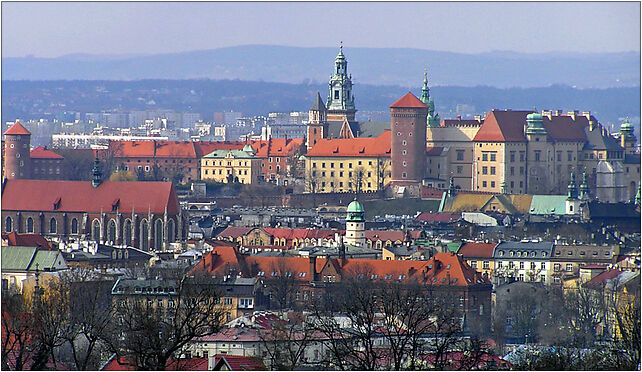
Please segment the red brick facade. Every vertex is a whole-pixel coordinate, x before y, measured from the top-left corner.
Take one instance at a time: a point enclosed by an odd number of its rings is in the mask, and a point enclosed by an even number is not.
[[[416,186],[418,190],[424,176],[426,156],[426,126],[427,106],[411,93],[409,93],[390,106],[391,124],[391,146],[392,184],[398,186]]]

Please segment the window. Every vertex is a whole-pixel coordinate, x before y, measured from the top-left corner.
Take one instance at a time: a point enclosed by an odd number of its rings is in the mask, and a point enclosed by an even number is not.
[[[486,152],[482,153],[482,161],[488,161],[488,154],[489,153]]]
[[[464,159],[464,150],[456,150],[456,160],[459,161],[463,161]]]
[[[52,233],[56,233],[57,229],[57,220],[56,222],[55,218],[51,218],[50,221],[50,225],[49,232]]]
[[[487,181],[483,181],[482,184],[482,185],[484,188],[487,187]]]
[[[515,162],[515,151],[511,151],[510,154],[510,162]]]
[[[513,176],[514,176],[515,172],[515,168],[514,167],[510,167],[510,175]]]
[[[536,150],[535,152],[534,150],[535,161],[537,162],[541,161],[541,152],[540,150]]]
[[[561,269],[561,264],[556,264],[558,263],[554,264],[554,271],[560,271]]]
[[[71,233],[73,234],[77,234],[78,232],[78,220],[75,218],[73,218],[71,222]]]
[[[33,219],[32,217],[28,217],[26,221],[26,232],[29,233],[33,233],[34,231],[34,226]]]
[[[524,162],[525,160],[525,151],[520,151],[520,162]]]
[[[533,270],[537,269],[536,268],[536,264],[535,262],[531,262],[530,268]]]
[[[491,152],[490,155],[490,161],[496,161],[496,152]]]
[[[486,270],[488,270],[490,268],[489,265],[489,261],[483,261],[482,268]]]
[[[470,264],[471,268],[476,269],[477,269],[477,262],[475,261],[471,261]]]
[[[339,90],[334,90],[334,99],[339,99]]]
[[[483,175],[487,175],[488,173],[488,168],[487,166],[483,166],[482,169],[482,173]]]
[[[495,186],[495,181],[491,181],[491,183],[490,183],[492,188],[496,187]]]
[[[561,162],[562,156],[562,151],[557,151],[556,155],[558,163],[559,162]]]
[[[524,167],[520,167],[520,172],[519,170],[520,175],[524,175]]]
[[[7,217],[5,221],[5,231],[8,232],[12,232],[12,219],[11,217]]]
[[[463,172],[463,166],[458,166],[456,167],[457,173],[458,174],[462,174]]]
[[[571,264],[566,264],[566,271],[573,271],[573,265]]]
[[[496,173],[496,167],[490,167],[490,173],[491,175],[495,175]]]
[[[232,305],[233,303],[233,299],[230,297],[225,297],[224,300],[224,305]]]
[[[402,178],[407,178],[407,173],[405,172],[402,173]]]
[[[242,308],[252,308],[253,306],[253,299],[251,298],[243,298],[239,299],[239,307]]]

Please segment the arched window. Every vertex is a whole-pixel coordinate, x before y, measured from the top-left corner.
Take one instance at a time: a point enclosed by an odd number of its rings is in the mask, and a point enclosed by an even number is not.
[[[32,217],[28,217],[26,221],[26,232],[29,233],[33,233],[34,231],[34,224],[33,219]]]
[[[7,232],[11,232],[12,230],[12,221],[11,217],[6,217],[5,224],[5,231]]]
[[[94,219],[92,222],[92,240],[98,242],[100,241],[100,236],[101,224],[99,220],[98,219]]]
[[[71,222],[71,233],[74,234],[78,234],[78,220],[75,218],[73,218]]]
[[[112,219],[108,222],[108,231],[107,240],[113,243],[114,245],[116,242],[117,230],[116,226],[116,222]]]
[[[148,224],[147,220],[143,219],[140,224],[140,246],[139,248],[143,250],[148,250],[149,248]]]
[[[156,250],[161,250],[163,245],[163,224],[161,220],[157,219],[155,223],[154,232],[154,246]]]
[[[52,217],[50,220],[49,234],[50,233],[56,233],[57,229],[57,223],[56,219]]]
[[[131,230],[132,224],[130,219],[126,219],[123,225],[123,234],[122,232],[123,240],[123,244],[128,245],[132,245],[132,232]]]
[[[168,238],[168,242],[172,243],[173,242],[175,241],[175,225],[173,220],[171,218],[168,222],[167,230]]]

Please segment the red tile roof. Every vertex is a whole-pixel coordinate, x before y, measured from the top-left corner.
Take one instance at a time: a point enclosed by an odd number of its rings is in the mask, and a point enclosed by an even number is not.
[[[223,358],[232,371],[245,371],[266,370],[265,366],[259,358],[251,357],[218,354],[214,355],[215,363],[219,363]],[[204,371],[208,371],[208,358],[194,358],[171,359],[167,363],[166,370]],[[118,359],[114,357],[101,369],[104,371],[133,371],[137,369],[125,356]]]
[[[110,149],[115,153],[117,157],[146,157],[169,158],[179,158],[194,159],[199,158],[216,150],[230,150],[234,149],[241,150],[246,143],[238,141],[219,141],[209,142],[187,141],[174,141],[152,140],[150,141],[111,141],[109,145]]]
[[[163,213],[167,207],[167,213],[174,214],[179,213],[179,203],[171,182],[113,182],[107,181],[94,188],[90,181],[17,180],[7,180],[2,193],[2,210],[23,211],[51,211],[56,210],[62,212],[110,212],[116,204],[121,213],[131,213],[133,209],[139,213],[147,213],[150,208],[152,213]]]
[[[467,242],[461,246],[457,253],[465,258],[481,257],[486,258],[493,258],[493,251],[497,243],[487,243]]]
[[[420,99],[418,99],[415,95],[409,92],[390,106],[390,108],[428,108]]]
[[[251,256],[245,258],[248,268],[255,277],[258,272],[265,273],[259,277],[269,278],[287,276],[290,272],[293,278],[300,281],[311,281],[314,275],[310,271],[310,259],[306,257],[265,257]],[[325,265],[327,259],[323,258],[317,258],[315,267],[318,274]]]
[[[616,269],[610,269],[599,274],[594,277],[588,282],[583,285],[587,287],[595,289],[600,289],[606,286],[607,282],[620,275],[623,271]]]
[[[245,236],[245,235],[254,228],[250,227],[246,227],[228,226],[222,231],[218,234],[217,233],[217,237],[228,238],[236,239],[236,238]]]
[[[40,146],[30,151],[30,158],[34,159],[64,159],[64,157],[56,153],[45,148],[45,147]]]
[[[10,127],[4,134],[7,135],[31,135],[31,133],[21,124],[17,121],[16,120],[15,124]]]
[[[365,230],[365,236],[367,240],[375,240],[390,241],[394,242],[399,241],[403,242],[406,241],[404,231],[396,230]]]
[[[420,191],[421,193],[421,198],[424,199],[441,199],[443,195],[444,191],[436,188],[433,188],[422,186]]]
[[[533,111],[513,111],[493,110],[487,114],[482,125],[473,140],[484,142],[522,142],[526,141],[524,134],[524,127],[526,124],[526,116]],[[574,121],[572,117],[565,115],[558,115],[549,117],[545,115],[543,118],[543,124],[548,133],[548,137],[554,140],[561,141],[585,141],[587,140],[584,128],[589,125],[589,121],[586,117],[581,115],[577,116]]]
[[[223,359],[232,371],[256,371],[267,370],[261,359],[254,357],[243,356],[229,355],[225,355],[217,354],[216,356],[217,364],[220,359]]]
[[[53,248],[52,244],[43,237],[42,235],[36,234],[20,233],[13,232],[9,233],[2,233],[2,239],[4,244],[5,239],[8,246],[16,246],[37,247],[41,247],[46,250]]]
[[[263,228],[264,231],[269,234],[276,238],[284,238],[287,240],[298,239],[317,239],[322,238],[329,239],[333,239],[337,231],[333,230],[309,229],[275,228]]]
[[[255,141],[251,142],[251,146],[255,149],[257,157],[261,158],[272,157],[288,157],[294,155],[299,148],[303,145],[303,139],[299,138],[294,139],[274,138],[267,141]]]
[[[439,156],[441,155],[443,151],[443,147],[427,147],[426,150],[426,155],[429,156]]]
[[[368,157],[389,157],[391,150],[391,143],[390,130],[384,130],[378,137],[372,138],[331,139],[321,139],[307,152],[306,157],[313,157],[318,156],[327,157],[335,156],[338,157],[351,157],[355,156]]]

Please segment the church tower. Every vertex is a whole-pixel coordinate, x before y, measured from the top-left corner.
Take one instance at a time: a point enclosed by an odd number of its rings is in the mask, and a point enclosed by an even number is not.
[[[567,188],[568,190],[568,195],[566,201],[566,215],[574,215],[579,214],[581,201],[578,196],[578,192],[577,187],[575,180],[575,176],[572,171],[570,175],[570,180],[569,184]]]
[[[428,126],[431,127],[440,126],[440,119],[438,114],[435,114],[435,107],[434,100],[430,96],[430,91],[428,85],[427,77],[427,73],[428,72],[424,71],[424,78],[422,91],[421,100],[428,108],[427,120],[426,121]]]
[[[308,150],[314,146],[319,139],[326,138],[328,129],[327,116],[327,109],[318,92],[317,96],[313,104],[309,110],[309,119],[307,129],[307,140],[306,144]]]
[[[334,71],[329,81],[329,95],[327,101],[327,120],[334,121],[354,121],[356,109],[354,103],[354,96],[352,92],[352,86],[351,75],[348,74],[347,61],[342,51],[342,46],[341,44],[339,53],[335,59]]]
[[[14,125],[5,132],[5,146],[4,173],[4,177],[8,179],[30,179],[31,175],[30,140],[31,133],[26,128],[16,121]]]
[[[527,124],[525,128],[525,133],[527,140],[527,192],[531,194],[537,194],[548,193],[550,190],[551,178],[548,171],[548,145],[547,141],[548,137],[548,133],[543,124],[543,116],[536,112],[526,115],[526,120]]]
[[[345,242],[350,245],[364,248],[366,247],[365,226],[365,212],[361,203],[356,200],[356,197],[348,206],[346,220],[346,231]]]

